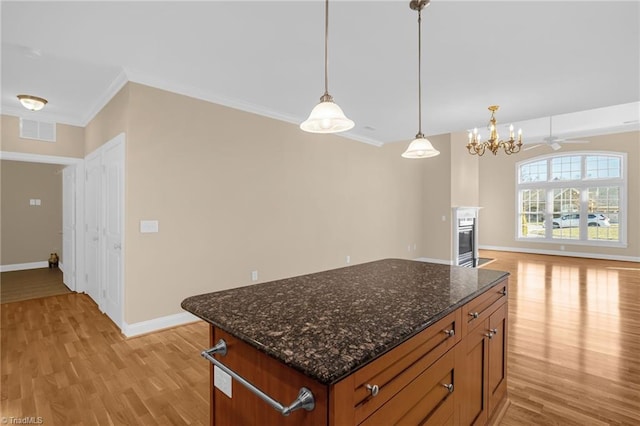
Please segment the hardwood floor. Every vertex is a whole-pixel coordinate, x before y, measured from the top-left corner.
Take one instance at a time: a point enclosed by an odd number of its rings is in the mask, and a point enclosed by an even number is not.
[[[87,295],[76,293],[1,305],[1,390],[0,413],[2,417],[41,417],[44,425],[207,425],[209,420],[208,365],[198,354],[208,343],[208,327],[202,322],[125,340],[115,325],[104,315],[100,314],[96,305]]]
[[[511,271],[509,301],[510,326],[508,388],[511,404],[501,424],[505,426],[550,425],[640,425],[640,263],[619,262],[514,253],[482,251],[482,256],[497,259],[484,268]]]
[[[61,270],[57,268],[40,268],[36,269],[4,272],[0,273],[0,303],[7,303],[37,298],[69,293],[71,292],[63,283],[63,274]]]
[[[209,422],[208,363],[198,355],[208,344],[208,327],[201,322],[126,340],[106,316],[102,315],[89,297],[81,294],[68,294],[1,305],[0,415],[6,417],[42,417],[44,425],[205,425]],[[551,425],[640,425],[640,264],[512,253],[483,251],[481,256],[497,259],[484,268],[511,271],[509,300],[510,332],[508,381],[511,403],[501,424],[506,426]]]

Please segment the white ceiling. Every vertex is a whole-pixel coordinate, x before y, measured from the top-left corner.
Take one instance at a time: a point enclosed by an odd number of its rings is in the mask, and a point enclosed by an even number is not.
[[[85,126],[126,81],[137,82],[296,123],[304,120],[323,92],[324,2],[317,0],[281,1],[112,2],[1,1],[2,73],[2,113]],[[639,128],[640,82],[640,1],[472,1],[434,0],[423,13],[423,132],[432,135],[486,126],[489,104],[502,105],[497,115],[498,123],[522,125],[526,141],[532,143],[548,134],[548,116],[554,116],[554,135],[578,136]],[[375,144],[412,139],[417,131],[417,13],[409,9],[409,0],[369,1],[330,1],[329,54],[329,92],[357,126],[345,136]],[[46,109],[35,114],[20,108],[16,96],[19,92],[48,98]]]

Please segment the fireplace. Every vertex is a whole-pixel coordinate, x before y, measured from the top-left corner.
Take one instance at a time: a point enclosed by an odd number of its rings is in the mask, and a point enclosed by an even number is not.
[[[458,248],[457,265],[464,266],[475,266],[474,252],[475,244],[474,240],[475,228],[475,219],[472,218],[458,219]]]
[[[453,264],[468,267],[476,267],[479,259],[477,237],[478,207],[455,207],[453,214],[453,233],[452,237],[453,245]]]

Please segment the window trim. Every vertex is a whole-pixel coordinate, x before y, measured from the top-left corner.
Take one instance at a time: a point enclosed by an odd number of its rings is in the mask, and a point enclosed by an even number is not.
[[[515,163],[515,175],[516,179],[515,186],[515,241],[520,242],[534,243],[590,246],[599,247],[610,247],[627,248],[627,224],[628,214],[627,198],[628,190],[627,167],[627,153],[615,151],[590,150],[582,151],[566,151],[561,154],[553,153],[532,157]],[[544,189],[546,196],[546,209],[544,213],[546,217],[553,217],[553,199],[552,190],[560,187],[580,189],[581,195],[581,212],[581,218],[580,235],[578,239],[560,238],[552,238],[553,227],[546,228],[544,238],[521,237],[520,233],[522,225],[520,215],[521,204],[520,195],[521,190],[528,189]],[[620,186],[619,201],[619,241],[595,240],[588,240],[588,227],[586,227],[588,212],[584,211],[586,202],[584,197],[588,197],[588,188],[614,186]],[[620,164],[621,170],[620,177],[614,178],[585,178],[586,166],[586,157],[592,155],[614,156],[620,158]],[[551,181],[551,159],[563,156],[581,156],[581,180],[565,180]],[[547,162],[547,181],[520,182],[520,168],[525,164],[537,162],[543,160]]]

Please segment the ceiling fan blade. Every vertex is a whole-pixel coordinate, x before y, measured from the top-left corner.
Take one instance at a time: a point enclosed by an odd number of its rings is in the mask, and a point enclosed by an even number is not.
[[[554,142],[550,144],[550,147],[555,151],[559,150],[560,148],[561,150],[561,145],[558,143]]]
[[[549,143],[547,144],[558,142],[564,142],[565,140],[565,139],[554,136],[548,136],[543,139],[545,143]]]
[[[583,140],[568,140],[563,142],[563,143],[572,144],[570,143],[576,144],[580,144],[589,143],[589,141]]]
[[[523,151],[525,151],[533,149],[544,145],[542,144],[537,144],[532,146],[528,146],[524,148],[523,147]]]

